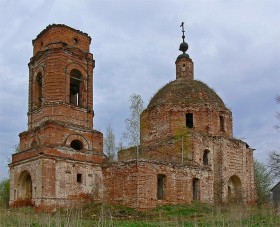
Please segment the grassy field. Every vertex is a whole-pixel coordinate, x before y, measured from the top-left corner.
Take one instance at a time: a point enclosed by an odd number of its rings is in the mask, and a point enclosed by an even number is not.
[[[55,226],[74,227],[78,226],[82,227],[101,226],[114,226],[135,227],[141,226],[145,227],[168,226],[250,226],[280,226],[280,215],[276,215],[272,208],[268,206],[257,208],[247,208],[236,206],[214,208],[208,205],[197,203],[190,205],[163,206],[147,211],[137,211],[130,208],[119,206],[110,206],[102,204],[91,204],[79,209],[72,209],[60,210],[53,214],[43,213],[37,213],[31,208],[10,209],[0,208],[0,226],[18,226],[23,227],[28,226],[32,227],[47,226],[51,227]]]

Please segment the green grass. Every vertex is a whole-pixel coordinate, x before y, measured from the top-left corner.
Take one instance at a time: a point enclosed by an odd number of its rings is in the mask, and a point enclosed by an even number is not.
[[[134,227],[183,226],[253,226],[280,226],[280,216],[276,214],[270,206],[260,207],[250,207],[246,208],[238,206],[222,207],[215,208],[211,206],[203,204],[195,203],[191,205],[171,205],[158,207],[154,209],[146,211],[139,211],[123,206],[115,206],[97,203],[87,205],[82,208],[60,210],[55,213],[36,213],[33,208],[22,208],[12,209],[0,208],[0,227],[5,226],[18,226],[23,227],[27,226],[34,227],[61,226],[65,227],[76,226],[86,227],[99,226],[105,227],[109,226]]]

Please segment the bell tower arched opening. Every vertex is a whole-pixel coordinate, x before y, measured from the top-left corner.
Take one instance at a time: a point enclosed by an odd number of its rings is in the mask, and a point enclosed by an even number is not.
[[[35,86],[35,104],[37,108],[40,107],[41,107],[42,103],[42,74],[43,73],[39,72],[36,77]]]
[[[70,73],[70,103],[76,105],[76,106],[80,106],[81,104],[81,96],[82,92],[81,91],[82,77],[81,73],[77,69],[73,69]]]

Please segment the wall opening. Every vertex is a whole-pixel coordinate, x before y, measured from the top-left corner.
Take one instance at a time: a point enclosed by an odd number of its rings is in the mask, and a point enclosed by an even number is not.
[[[242,186],[241,181],[239,177],[235,175],[234,175],[230,177],[228,183],[228,202],[233,203],[242,203],[243,199],[242,198]]]
[[[18,195],[20,199],[29,200],[31,201],[32,197],[32,180],[30,175],[28,171],[23,171],[20,175],[18,181]]]
[[[220,131],[225,131],[225,123],[224,116],[220,115],[219,117],[220,123]]]
[[[79,39],[76,37],[74,37],[73,40],[74,44],[78,44],[79,43]]]
[[[186,116],[186,127],[189,128],[193,128],[193,114],[191,113],[187,113]]]
[[[83,143],[79,140],[73,140],[70,145],[70,147],[76,150],[82,150],[83,148]]]
[[[42,105],[42,74],[43,73],[39,72],[36,77],[35,88],[35,102],[38,108],[39,107]]]
[[[158,174],[157,177],[157,199],[160,200],[164,199],[165,197],[165,186],[166,176],[161,174]]]
[[[82,174],[79,174],[78,172],[77,177],[77,181],[78,183],[82,183]]]
[[[203,164],[205,165],[209,165],[209,161],[210,151],[206,149],[205,148],[203,155]]]
[[[36,141],[37,140],[33,140],[31,144],[31,148],[36,148],[38,145]]]
[[[75,105],[80,106],[81,104],[81,93],[82,77],[81,73],[78,70],[74,69],[70,72],[70,103]]]
[[[185,64],[183,64],[182,67],[182,72],[185,72],[186,68],[185,69]]]
[[[199,200],[199,179],[197,178],[193,178],[192,187],[193,185],[193,201],[195,201]]]

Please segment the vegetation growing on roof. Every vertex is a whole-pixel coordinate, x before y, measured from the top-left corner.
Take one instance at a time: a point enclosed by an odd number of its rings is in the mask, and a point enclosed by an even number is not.
[[[216,92],[203,82],[196,80],[175,80],[170,82],[161,88],[153,97],[150,101],[148,108],[159,106],[165,104],[173,104],[198,105],[202,105],[207,104],[216,107],[222,108],[226,108],[222,100],[217,94]]]

